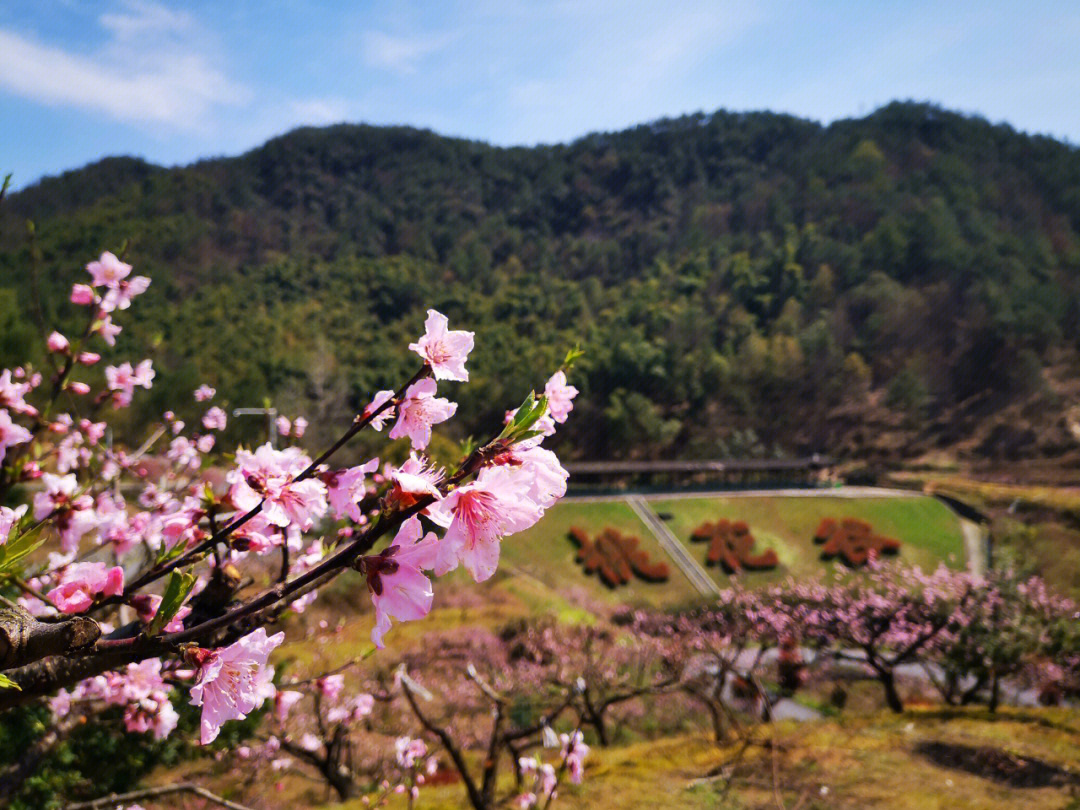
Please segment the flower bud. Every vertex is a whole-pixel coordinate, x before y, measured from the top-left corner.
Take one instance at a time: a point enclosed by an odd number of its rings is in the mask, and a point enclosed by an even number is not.
[[[73,304],[80,305],[89,305],[94,303],[96,296],[93,289],[89,286],[84,284],[74,284],[72,288],[70,299]]]
[[[53,331],[48,337],[46,341],[46,345],[50,352],[61,353],[67,352],[70,347],[69,340],[57,331]]]

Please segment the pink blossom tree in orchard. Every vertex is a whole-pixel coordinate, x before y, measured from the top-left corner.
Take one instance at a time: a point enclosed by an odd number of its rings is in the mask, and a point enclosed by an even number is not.
[[[681,676],[682,647],[688,639],[654,635],[605,623],[589,626],[561,626],[549,620],[507,628],[503,635],[511,646],[515,657],[542,669],[544,681],[552,688],[569,693],[575,689],[581,693],[578,703],[583,726],[592,728],[601,747],[612,743],[612,715],[617,709],[630,703],[675,689]]]
[[[278,683],[271,712],[255,735],[257,742],[240,747],[232,754],[263,776],[252,776],[253,782],[266,783],[288,772],[301,772],[322,779],[341,800],[360,797],[372,806],[400,792],[415,800],[428,780],[438,774],[462,783],[467,801],[478,810],[490,810],[509,801],[523,807],[544,806],[554,797],[561,779],[580,782],[588,747],[580,733],[581,691],[576,684],[566,687],[551,680],[552,662],[540,663],[521,653],[516,633],[497,635],[483,628],[468,627],[426,635],[422,649],[405,653],[392,670],[370,665],[361,683],[353,673],[362,659],[356,659],[322,676]],[[498,778],[510,771],[515,777],[509,792]]]
[[[252,782],[274,781],[287,772],[314,773],[341,801],[364,795],[369,805],[377,805],[394,793],[408,793],[410,802],[415,799],[426,779],[438,769],[438,758],[428,755],[426,742],[396,733],[404,727],[390,705],[393,695],[377,685],[370,691],[358,690],[350,670],[360,659],[319,677],[279,683],[267,721],[263,723],[254,741],[230,752],[249,773]]]
[[[1068,668],[1070,656],[1080,651],[1075,632],[1079,610],[1072,601],[1053,594],[1039,577],[1021,577],[1013,569],[991,570],[984,576],[970,579],[971,594],[963,618],[934,644],[927,657],[927,672],[946,703],[966,705],[984,698],[992,712],[1000,702],[1002,682],[1027,670],[1039,680],[1061,680]]]
[[[727,741],[731,732],[741,726],[740,715],[769,718],[770,698],[759,680],[767,651],[798,637],[797,621],[785,611],[777,608],[780,601],[780,589],[754,591],[734,587],[723,591],[716,603],[667,615],[640,613],[633,618],[636,633],[655,639],[663,648],[670,666],[678,670],[680,690],[709,713],[714,738],[718,743]],[[790,583],[787,587],[798,587],[803,598],[813,595],[814,587]]]
[[[212,742],[225,724],[242,718],[276,696],[269,659],[284,636],[273,628],[286,609],[301,610],[344,570],[361,572],[375,611],[374,643],[379,647],[395,622],[421,620],[434,605],[434,579],[461,566],[478,582],[494,574],[503,537],[531,526],[565,493],[567,475],[555,455],[540,444],[570,412],[574,393],[561,369],[547,384],[552,397],[530,395],[490,437],[449,469],[440,468],[424,455],[434,427],[455,415],[452,387],[465,381],[474,334],[451,329],[446,317],[430,309],[424,333],[409,347],[419,357],[415,374],[393,391],[380,391],[331,446],[312,458],[298,446],[239,448],[222,484],[214,487],[204,475],[228,418],[210,383],[192,393],[204,416],[189,427],[168,411],[143,445],[132,452],[103,442],[109,420],[153,384],[156,372],[150,359],[104,365],[97,351],[116,345],[125,312],[150,283],[119,257],[107,252],[86,267],[90,278],[73,286],[69,301],[84,323],[77,335],[49,334],[41,369],[29,363],[0,371],[0,504],[0,582],[11,596],[0,610],[0,711],[48,699],[59,722],[75,703],[122,706],[129,732],[163,735],[171,731],[169,696],[179,693],[201,711],[200,743]],[[413,455],[400,467],[374,459],[353,467],[335,467],[334,457],[358,432],[388,428],[388,438],[407,438]],[[152,453],[167,466],[151,478],[142,460]],[[11,502],[24,491],[33,491],[32,504]],[[304,434],[301,418],[288,425],[292,436]]]
[[[464,785],[469,804],[476,810],[492,810],[508,801],[519,808],[547,807],[555,798],[561,780],[581,783],[584,759],[590,751],[581,734],[584,685],[579,677],[569,685],[551,677],[557,666],[552,658],[536,659],[519,645],[516,631],[503,632],[497,637],[485,630],[469,629],[443,636],[420,653],[407,656],[395,674],[393,694],[405,703],[419,727],[418,731],[436,739],[449,763]],[[497,796],[498,776],[508,764],[514,775],[514,790],[506,796]],[[572,731],[556,734],[555,725],[569,720],[573,721]],[[467,755],[471,749],[481,755],[478,765]]]
[[[900,665],[927,660],[938,646],[946,643],[956,631],[970,621],[972,577],[966,573],[953,571],[943,564],[928,575],[918,567],[879,564],[873,558],[863,575],[850,581],[838,581],[828,586],[792,586],[776,590],[776,610],[783,614],[792,627],[799,627],[805,641],[828,651],[835,657],[864,665],[881,684],[887,706],[894,712],[903,711],[903,702],[896,685],[896,670]]]

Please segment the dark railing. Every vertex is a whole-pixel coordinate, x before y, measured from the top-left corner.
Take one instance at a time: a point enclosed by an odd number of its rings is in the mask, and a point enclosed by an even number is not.
[[[816,486],[827,482],[826,473],[833,463],[831,458],[819,454],[798,458],[760,459],[668,460],[617,460],[573,461],[564,464],[570,474],[570,484],[573,491],[620,490],[632,489],[639,490],[673,487],[688,489],[719,487],[736,489],[750,487],[772,488],[793,486],[798,487]]]

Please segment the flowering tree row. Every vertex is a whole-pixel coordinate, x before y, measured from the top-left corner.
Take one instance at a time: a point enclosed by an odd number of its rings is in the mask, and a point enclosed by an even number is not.
[[[954,705],[982,700],[995,709],[1004,680],[1024,675],[1054,693],[1080,694],[1080,611],[1075,603],[1051,593],[1039,577],[1023,577],[1011,570],[993,570],[981,577],[941,565],[932,572],[899,564],[883,565],[871,557],[866,571],[855,578],[838,578],[831,583],[791,581],[760,590],[725,590],[717,605],[669,616],[641,616],[639,630],[648,635],[686,639],[711,664],[706,668],[715,681],[710,687],[718,696],[732,674],[751,679],[767,650],[777,649],[777,679],[790,690],[806,675],[803,650],[822,667],[839,661],[864,670],[881,683],[886,706],[899,713],[904,704],[897,686],[897,670],[904,665],[921,664],[944,701]]]
[[[450,419],[457,410],[441,384],[466,382],[474,333],[450,329],[446,317],[430,309],[423,334],[407,347],[419,357],[415,374],[395,390],[378,391],[332,445],[312,458],[298,446],[238,448],[221,486],[213,486],[203,472],[221,461],[213,455],[228,418],[209,383],[192,392],[206,410],[197,424],[187,425],[170,411],[141,447],[127,451],[106,441],[111,418],[130,405],[139,389],[150,389],[156,376],[151,359],[105,365],[100,352],[117,344],[122,314],[151,283],[119,258],[109,252],[87,265],[89,283],[74,283],[69,303],[82,313],[83,329],[75,336],[44,335],[44,365],[25,364],[0,371],[0,580],[7,594],[0,612],[0,711],[50,698],[58,729],[73,707],[121,707],[129,732],[164,737],[177,725],[172,696],[180,690],[201,710],[200,742],[211,743],[228,721],[243,718],[276,694],[268,658],[285,636],[269,630],[287,609],[302,611],[333,578],[352,568],[364,576],[376,619],[371,639],[380,647],[393,622],[423,619],[434,603],[432,580],[462,566],[477,583],[496,572],[502,537],[532,526],[565,491],[567,475],[554,454],[540,443],[568,418],[576,392],[561,369],[548,380],[540,397],[531,395],[452,469],[441,469],[424,455],[433,427]],[[365,428],[410,442],[411,454],[405,464],[382,464],[377,457],[351,467],[334,466],[335,455]],[[152,453],[165,461],[165,470],[151,476],[144,458]],[[303,435],[304,421],[285,426],[294,438]]]
[[[550,619],[517,620],[494,632],[476,626],[427,634],[421,647],[358,673],[355,663],[322,677],[280,683],[272,707],[250,743],[237,749],[258,783],[295,771],[323,780],[340,798],[364,796],[374,805],[400,794],[418,796],[425,783],[454,779],[473,808],[484,810],[511,801],[523,807],[543,806],[565,778],[577,782],[587,764],[585,742],[606,747],[631,730],[633,736],[671,733],[700,727],[706,717],[718,742],[759,743],[758,724],[769,720],[778,699],[800,689],[818,689],[836,679],[874,677],[882,684],[884,701],[902,703],[894,675],[901,664],[925,663],[946,702],[994,701],[993,681],[1038,679],[1062,693],[1080,694],[1080,657],[1076,652],[1076,606],[1047,592],[1039,580],[1000,570],[980,578],[942,567],[929,574],[905,566],[873,564],[865,577],[815,584],[789,582],[763,591],[728,590],[716,604],[673,613],[620,610],[586,625],[565,625]]]

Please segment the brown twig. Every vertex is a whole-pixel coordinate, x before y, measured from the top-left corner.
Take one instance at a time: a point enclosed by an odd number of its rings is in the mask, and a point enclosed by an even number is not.
[[[251,810],[251,808],[229,800],[217,795],[202,787],[191,783],[178,783],[119,794],[115,793],[97,799],[67,805],[62,810],[104,810],[130,802],[182,793],[189,793],[230,810]]]
[[[462,779],[474,810],[485,810],[488,806],[483,795],[475,783],[460,750],[449,733],[443,728],[435,725],[421,710],[414,694],[408,678],[404,677],[400,679],[402,691],[413,713],[424,728],[439,739]]]

